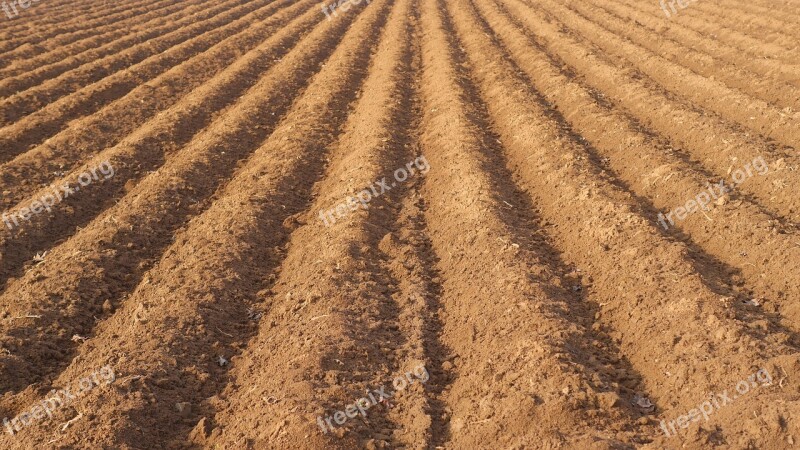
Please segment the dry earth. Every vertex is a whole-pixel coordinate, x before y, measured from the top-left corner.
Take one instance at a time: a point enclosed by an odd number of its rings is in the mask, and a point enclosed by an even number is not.
[[[573,449],[785,449],[800,445],[800,142],[800,0],[703,0],[685,3],[651,0],[372,0],[325,10],[317,0],[45,0],[4,2],[0,18],[0,385],[1,449],[309,448]]]

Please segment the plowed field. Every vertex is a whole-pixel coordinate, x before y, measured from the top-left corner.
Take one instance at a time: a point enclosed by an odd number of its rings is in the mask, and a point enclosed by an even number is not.
[[[800,446],[800,43],[800,0],[366,0],[319,4],[316,0],[5,0],[0,11],[0,404],[0,449],[294,449],[353,448],[462,449],[782,449]]]

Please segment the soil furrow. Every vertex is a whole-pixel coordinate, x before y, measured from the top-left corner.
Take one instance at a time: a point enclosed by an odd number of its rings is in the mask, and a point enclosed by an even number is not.
[[[739,12],[742,23],[746,25],[755,24],[773,29],[779,34],[788,33],[797,36],[800,32],[792,28],[800,19],[796,6],[788,10],[780,8],[780,2],[770,2],[769,8],[750,2],[744,3],[724,0],[718,3],[722,7],[728,7],[734,9]],[[755,30],[755,26],[751,29]]]
[[[730,66],[742,67],[751,72],[759,74],[768,79],[772,79],[784,83],[800,86],[800,68],[761,58],[756,59],[744,54],[739,50],[683,26],[678,23],[670,23],[668,27],[664,25],[664,17],[657,12],[636,4],[628,4],[622,2],[595,4],[594,6],[606,9],[615,15],[621,20],[634,22],[645,27],[663,39],[678,43],[695,51],[701,52],[723,61],[727,61]]]
[[[68,0],[55,0],[48,3],[46,7],[39,9],[40,13],[26,21],[21,19],[13,20],[6,20],[9,15],[3,14],[4,21],[0,21],[0,33],[22,30],[39,24],[52,23],[61,19],[70,17],[69,14],[76,14],[86,10],[86,6],[77,5],[76,2],[71,2],[72,6],[66,13],[64,9],[65,4],[70,3]],[[103,11],[106,14],[114,8],[129,8],[132,6],[127,4],[122,4]],[[142,1],[150,1],[148,0],[139,0]],[[13,9],[11,13],[13,16]]]
[[[665,240],[648,221],[636,214],[632,199],[593,167],[584,155],[586,151],[559,125],[564,119],[530,91],[511,64],[493,51],[490,37],[477,31],[479,26],[468,10],[452,7],[460,37],[470,61],[470,67],[507,151],[510,169],[515,179],[541,208],[543,218],[553,225],[548,229],[566,260],[580,266],[593,281],[588,296],[603,307],[597,314],[598,325],[609,331],[633,366],[642,376],[642,383],[662,417],[668,419],[691,409],[724,386],[732,386],[761,366],[777,373],[779,365],[797,367],[799,355],[783,344],[786,338],[780,334],[770,334],[759,340],[753,339],[746,328],[758,326],[735,319],[741,305],[731,304],[708,288],[687,259],[685,246]],[[740,446],[757,439],[756,446],[773,447],[786,441],[783,422],[769,422],[769,433],[754,437],[742,432],[740,426],[765,426],[758,416],[790,416],[798,409],[797,394],[786,400],[777,386],[757,391],[758,397],[783,398],[780,403],[767,401],[758,403],[759,411],[755,417],[744,414],[754,405],[739,402],[717,411],[712,419],[717,433]],[[708,439],[708,434],[693,424],[692,431],[671,441],[695,445]],[[663,445],[667,438],[658,436],[654,426],[654,438]],[[601,264],[608,260],[618,261],[620,265]],[[737,428],[725,427],[733,422]]]
[[[569,2],[568,7],[579,14],[619,36],[623,36],[636,45],[643,47],[657,55],[667,58],[701,76],[720,80],[728,87],[736,89],[753,97],[767,102],[785,111],[800,111],[800,88],[789,84],[776,82],[754,73],[736,68],[714,58],[666,39],[654,40],[650,30],[621,21],[617,17],[607,13],[602,9],[583,2]]]
[[[513,18],[524,30],[533,42],[538,42],[554,61],[574,67],[583,80],[597,91],[596,97],[612,101],[616,106],[628,111],[645,126],[667,136],[673,145],[688,152],[695,163],[722,178],[729,178],[729,171],[737,161],[749,162],[761,156],[768,159],[770,164],[775,163],[773,177],[753,177],[739,187],[742,191],[753,195],[765,210],[776,212],[788,219],[787,228],[800,222],[800,206],[796,197],[784,194],[788,186],[800,185],[800,173],[793,169],[800,166],[800,162],[791,148],[780,148],[735,127],[723,120],[673,98],[669,94],[642,82],[641,77],[621,69],[590,52],[571,37],[519,2],[511,0],[503,4]]]
[[[798,48],[798,36],[789,36],[782,33],[786,30],[793,30],[799,21],[796,15],[793,20],[787,15],[782,14],[783,19],[789,19],[788,23],[779,18],[772,18],[761,20],[755,15],[743,12],[737,9],[727,8],[720,14],[719,10],[725,7],[721,5],[715,5],[699,4],[697,8],[687,8],[687,15],[713,25],[719,30],[729,31],[734,35],[740,38],[743,44],[751,46],[750,49],[757,49],[758,55],[774,54],[792,64],[800,63],[800,48]],[[755,19],[756,24],[751,26],[750,21]],[[780,32],[774,33],[775,28]],[[680,10],[679,15],[684,12]]]
[[[614,55],[627,61],[647,76],[667,89],[740,125],[789,146],[800,147],[800,127],[797,126],[798,120],[789,117],[779,109],[734,89],[725,87],[722,83],[698,75],[685,68],[630,42],[623,37],[617,36],[595,24],[550,0],[535,4],[536,9],[541,10],[547,6],[547,15],[557,20],[581,36],[588,46],[601,49],[608,55]]]
[[[78,18],[71,21],[53,20],[59,26],[28,24],[26,29],[13,32],[13,34],[32,34],[37,39],[28,39],[24,42],[14,40],[4,41],[5,45],[0,48],[0,56],[4,62],[0,66],[1,68],[25,58],[29,58],[85,39],[90,39],[108,30],[114,30],[126,24],[131,19],[135,19],[143,15],[143,11],[157,9],[163,7],[162,3],[168,4],[172,2],[157,2],[147,0],[138,5],[130,3],[125,5],[121,13],[110,15],[106,13],[99,13],[96,20],[81,14],[75,14]],[[40,29],[48,30],[37,35],[34,30]],[[72,26],[73,21],[76,25]]]
[[[245,4],[231,8],[229,3],[237,4],[236,0],[229,0],[229,2],[215,7],[211,9],[164,26],[175,30],[162,35],[154,31],[150,33],[150,39],[135,45],[121,52],[90,62],[34,87],[14,95],[0,102],[0,111],[1,125],[12,123],[44,106],[93,83],[102,83],[117,73],[132,75],[136,72],[118,72],[153,56],[158,55],[183,42],[191,40],[202,34],[224,25],[254,10],[267,0]],[[118,87],[111,83],[106,89],[95,94],[93,101],[95,105],[101,105],[118,98],[128,91],[124,85]],[[177,61],[164,61],[168,68]]]
[[[315,33],[317,45],[338,47],[290,113],[219,195],[210,208],[189,224],[157,265],[147,273],[148,281],[142,283],[111,319],[100,325],[97,336],[81,348],[81,354],[60,378],[68,378],[73,372],[86,369],[81,365],[94,358],[110,359],[119,374],[143,375],[130,386],[136,395],[128,395],[125,389],[104,393],[103,408],[92,422],[74,424],[97,445],[157,447],[158,441],[173,444],[206,438],[204,423],[208,423],[214,412],[213,407],[203,403],[212,399],[227,382],[228,364],[237,364],[234,358],[254,330],[252,321],[248,319],[247,307],[257,305],[258,290],[280,259],[280,246],[291,231],[273,232],[282,229],[281,223],[305,209],[312,192],[300,186],[310,186],[321,175],[325,153],[318,150],[327,147],[333,141],[351,100],[356,96],[374,45],[364,45],[364,42],[374,42],[390,11],[385,2],[375,1],[360,15],[356,11],[335,22],[328,22]],[[176,402],[188,402],[192,407],[190,414],[182,416],[171,408]],[[113,329],[123,323],[134,323],[125,337]],[[35,441],[42,438],[31,432],[17,437]],[[165,406],[154,415],[150,399]],[[292,138],[298,130],[305,132],[303,141]],[[206,417],[198,428],[201,431],[190,433],[199,419]],[[356,21],[337,45],[350,20]],[[219,364],[218,355],[234,363]],[[119,418],[125,418],[126,426],[118,427]]]
[[[390,409],[388,417],[401,425],[392,434],[392,444],[414,448],[436,448],[447,440],[447,415],[441,393],[449,384],[449,374],[442,368],[452,354],[441,341],[442,325],[440,301],[442,294],[440,273],[435,269],[436,257],[432,250],[424,215],[425,201],[418,192],[424,181],[424,177],[416,176],[386,197],[387,208],[372,208],[370,212],[377,218],[397,210],[397,214],[380,221],[386,230],[379,231],[383,235],[377,245],[380,264],[389,275],[393,288],[391,294],[400,307],[399,324],[400,335],[407,337],[401,358],[406,361],[424,362],[424,372],[419,366],[411,368],[418,381],[420,373],[425,374],[424,387],[405,393],[404,398],[391,405],[403,407]],[[400,96],[405,101],[400,106],[401,110],[412,111],[411,120],[402,124],[399,130],[414,130],[406,133],[407,138],[401,141],[406,150],[383,164],[388,172],[408,161],[420,161],[430,170],[427,159],[415,160],[422,157],[419,136],[423,114],[420,80],[422,76],[421,45],[422,35],[419,28],[419,8],[415,4],[414,13],[413,45],[410,49],[407,77],[415,82],[403,86]],[[396,199],[398,191],[403,199]]]
[[[404,189],[399,186],[380,198],[373,198],[366,210],[349,210],[345,217],[322,219],[319,210],[323,212],[399,167],[413,157],[404,136],[409,124],[397,123],[408,107],[409,61],[408,1],[402,1],[392,14],[359,99],[332,151],[324,177],[314,188],[315,198],[307,213],[294,219],[286,258],[277,270],[274,285],[268,290],[261,330],[237,363],[236,377],[249,373],[269,373],[285,370],[273,364],[270,354],[288,355],[292,374],[284,380],[263,380],[245,392],[236,382],[223,395],[226,407],[216,417],[223,431],[209,446],[235,447],[246,441],[277,446],[299,439],[322,443],[328,448],[385,445],[384,441],[407,442],[404,437],[416,438],[415,449],[424,446],[428,432],[422,383],[370,408],[365,417],[358,418],[341,427],[326,424],[324,417],[329,415],[382,386],[392,388],[393,377],[428,367],[427,361],[407,351],[415,337],[406,335],[408,324],[400,321],[406,303],[386,267],[382,264],[378,247],[398,211],[397,202]],[[276,414],[256,430],[238,419],[251,402],[274,396],[278,400],[274,407],[292,410],[292,415]],[[297,331],[303,326],[317,322],[311,334]]]
[[[140,74],[150,65],[158,69],[160,58],[180,55],[187,50],[197,54],[204,46],[209,48],[137,87],[134,79],[130,81],[132,89],[128,94],[104,107],[95,114],[70,121],[68,128],[47,139],[49,135],[56,133],[72,117],[59,107],[62,103],[71,104],[80,103],[81,96],[92,98],[84,90],[40,110],[13,125],[0,130],[0,145],[6,145],[9,157],[20,154],[0,167],[0,191],[12,192],[0,199],[0,207],[11,207],[35,190],[68,172],[84,158],[103,149],[114,145],[159,112],[167,109],[192,90],[207,82],[242,55],[283,26],[301,31],[311,26],[317,17],[306,13],[300,27],[287,24],[309,6],[307,0],[285,8],[289,0],[281,0],[249,14],[196,40],[177,47],[155,58],[154,65],[149,60],[139,64]],[[122,72],[118,78],[130,77],[128,72]],[[248,25],[255,20],[258,25]]]
[[[643,210],[665,229],[673,226],[658,213],[665,214],[691,197],[707,191],[710,179],[673,153],[666,142],[655,140],[634,121],[598,103],[586,88],[572,80],[544,55],[533,52],[524,35],[492,8],[488,11],[482,7],[485,16],[530,82],[547,99],[551,106],[567,117],[571,128],[587,142],[587,159],[603,162],[633,194],[644,201]],[[736,300],[743,303],[758,296],[762,307],[743,311],[750,320],[766,320],[758,310],[767,308],[773,313],[780,312],[791,329],[800,330],[800,312],[792,299],[798,295],[792,280],[798,276],[791,261],[800,260],[800,248],[794,245],[800,238],[795,231],[781,229],[766,213],[735,192],[721,196],[725,201],[716,201],[708,194],[708,211],[689,216],[685,221],[678,221],[667,235],[686,233],[688,247],[701,251],[698,260],[719,262],[721,266],[733,269],[729,275],[738,278],[743,288]],[[774,323],[764,322],[770,331],[787,333],[776,319]],[[766,272],[773,276],[767,283],[761,275]],[[762,176],[768,174],[768,166],[763,166],[764,172],[753,176]],[[634,162],[628,156],[634,153],[638,156]],[[708,272],[696,262],[696,267],[702,272]]]
[[[26,20],[5,20],[9,16],[4,12],[0,18],[4,19],[0,24],[0,35],[4,37],[0,50],[0,56],[4,56],[8,47],[35,43],[39,41],[25,40],[36,37],[45,38],[54,36],[60,33],[70,33],[71,29],[59,28],[71,23],[75,18],[80,16],[84,27],[90,27],[109,18],[113,20],[127,11],[131,11],[144,5],[156,3],[160,0],[135,0],[110,8],[100,8],[93,14],[87,14],[87,8],[71,7],[63,15],[51,8],[37,9],[39,13],[34,17],[26,16]],[[33,30],[40,29],[52,31],[52,27],[57,30],[53,33],[40,36],[30,35]]]
[[[710,14],[723,20],[741,31],[747,30],[747,35],[764,42],[770,43],[779,42],[781,46],[790,50],[796,50],[798,40],[800,33],[795,27],[800,20],[800,15],[784,12],[779,12],[779,17],[771,16],[773,9],[765,8],[748,4],[740,4],[724,2],[719,2],[716,8],[724,8],[724,15],[716,14],[716,10],[704,4],[698,9],[705,14]],[[730,17],[725,16],[730,13]]]
[[[792,17],[796,15],[798,4],[793,0],[754,0],[746,2],[746,5],[760,8],[762,15],[768,15],[772,14],[776,18],[781,18]],[[740,1],[726,1],[725,3],[729,3],[739,8],[745,7],[745,3]]]
[[[4,98],[32,87],[82,65],[128,48],[138,43],[144,42],[151,37],[162,35],[159,25],[187,17],[193,13],[210,9],[204,0],[195,0],[190,3],[169,9],[165,11],[157,11],[147,14],[152,19],[137,23],[146,17],[131,17],[131,24],[110,34],[105,34],[67,46],[63,46],[38,56],[28,55],[21,57],[13,57],[15,62],[1,71],[0,98]]]
[[[787,48],[783,46],[762,41],[761,37],[753,37],[739,31],[739,26],[732,28],[724,25],[717,20],[710,19],[706,13],[694,8],[687,8],[678,12],[677,16],[673,17],[674,20],[691,29],[706,36],[711,36],[715,39],[733,46],[755,58],[762,58],[774,60],[793,65],[798,64],[798,50],[795,43],[795,48]]]
[[[37,5],[37,15],[22,16],[18,19],[6,20],[2,21],[3,31],[25,31],[39,26],[51,24],[64,24],[75,20],[83,14],[89,15],[90,19],[112,16],[139,6],[156,3],[152,0],[136,0],[114,5],[103,4],[99,8],[97,5],[85,4],[88,2],[61,0],[55,0],[43,5]]]
[[[799,0],[616,0],[184,0],[0,0],[0,449],[461,449],[786,449],[800,437],[800,275],[800,154],[800,28]]]
[[[17,24],[19,31],[25,31],[34,28],[50,29],[46,25],[66,26],[75,23],[90,27],[97,25],[96,21],[105,18],[115,20],[122,14],[129,14],[135,12],[141,13],[142,8],[147,7],[153,8],[162,6],[163,0],[132,0],[127,2],[121,2],[111,6],[105,5],[100,6],[94,5],[81,5],[76,2],[67,2],[64,7],[55,9],[51,7],[53,2],[49,2],[44,8],[38,8],[34,10],[37,14],[25,16],[27,20],[13,20],[5,22],[12,25]],[[5,31],[15,31],[12,27]],[[61,28],[62,32],[67,31]]]
[[[130,36],[134,32],[146,28],[152,23],[157,24],[160,18],[169,17],[176,14],[186,14],[190,11],[199,10],[204,8],[189,8],[185,5],[165,2],[148,12],[140,15],[134,15],[122,21],[103,27],[95,28],[97,35],[65,44],[55,43],[55,39],[47,41],[58,45],[51,49],[47,49],[43,46],[27,47],[37,49],[34,53],[14,56],[12,52],[2,57],[12,61],[0,70],[0,77],[6,78],[19,75],[25,72],[40,71],[46,66],[50,66],[48,73],[51,78],[67,69],[82,64],[82,58],[89,60],[93,58],[85,58],[87,54],[92,54],[89,50],[96,49],[100,45]],[[199,4],[206,7],[201,1],[194,1],[195,5]],[[70,65],[58,65],[57,62],[66,62]],[[27,86],[16,89],[22,90]]]
[[[181,148],[198,132],[210,124],[214,118],[246,92],[268,68],[287,54],[296,40],[298,29],[284,28],[223,72],[138,129],[115,146],[99,153],[92,158],[95,166],[103,161],[111,161],[117,170],[115,176],[107,181],[111,186],[103,190],[91,189],[80,193],[79,197],[68,198],[54,207],[52,214],[37,214],[26,222],[21,220],[12,231],[4,227],[0,233],[0,256],[0,266],[3,282],[10,276],[18,276],[25,261],[29,261],[35,254],[46,250],[59,240],[74,234],[75,228],[90,222],[94,217],[115,201],[129,185],[133,185],[150,171],[159,168],[165,157]],[[301,46],[289,59],[294,62],[297,73],[279,75],[281,82],[297,86],[304,79],[303,75],[315,67],[327,47],[318,45],[319,30],[310,44]],[[56,186],[75,180],[85,166],[92,167],[89,162],[57,181]],[[252,99],[244,105],[250,109],[262,107],[267,110],[250,116],[270,113],[267,118],[273,117],[267,103],[251,104],[258,100]],[[263,126],[257,123],[249,123],[250,132],[263,133]],[[30,196],[29,200],[34,200],[51,191],[44,189]],[[292,96],[278,96],[274,102],[290,101]],[[19,210],[20,206],[7,212],[7,218]],[[301,63],[296,61],[301,58],[307,58]],[[283,68],[292,67],[282,63]]]
[[[475,448],[565,444],[577,446],[591,442],[613,445],[616,435],[631,432],[633,421],[618,392],[623,389],[601,369],[607,360],[619,360],[602,344],[593,349],[579,343],[598,340],[598,336],[587,328],[592,320],[570,287],[564,286],[565,278],[554,266],[555,256],[546,251],[546,242],[530,230],[538,228],[505,172],[488,137],[479,133],[487,127],[470,95],[469,82],[458,72],[463,63],[456,58],[450,37],[453,33],[433,0],[423,7],[423,97],[425,101],[422,144],[432,169],[425,182],[426,222],[442,278],[443,342],[454,352],[445,369],[453,379],[443,394],[449,427],[446,446],[456,448]],[[500,440],[486,440],[490,435]]]
[[[398,422],[405,421],[408,425],[394,430],[392,440],[400,446],[415,448],[435,448],[446,442],[448,431],[446,406],[441,395],[449,385],[450,375],[444,368],[452,356],[450,351],[441,341],[443,326],[440,315],[442,291],[440,283],[441,275],[435,267],[436,259],[432,251],[424,215],[425,203],[419,194],[419,179],[415,181],[401,202],[399,213],[378,245],[383,262],[396,288],[393,296],[401,306],[400,317],[401,334],[408,337],[404,351],[406,360],[423,362],[428,379],[425,383],[424,394],[417,392],[406,393],[402,402],[407,403],[410,396],[413,401],[411,408],[392,409],[389,414]],[[420,148],[415,142],[411,148]]]
[[[78,90],[42,107],[12,124],[0,129],[0,148],[4,148],[0,156],[0,161],[4,162],[42,142],[65,127],[67,123],[81,116],[89,115],[94,111],[102,108],[122,94],[129,98],[145,89],[150,90],[137,108],[145,110],[151,96],[157,97],[163,87],[157,85],[163,72],[169,73],[188,61],[195,61],[198,55],[202,58],[207,49],[221,40],[248,28],[249,20],[262,20],[276,10],[276,6],[285,2],[270,2],[268,5],[240,17],[219,28],[183,42],[159,54],[149,57],[144,60],[88,86],[81,86]]]

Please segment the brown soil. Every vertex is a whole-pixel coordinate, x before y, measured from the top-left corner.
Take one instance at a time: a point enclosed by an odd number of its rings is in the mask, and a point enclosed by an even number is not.
[[[10,21],[0,9],[0,341],[0,421],[0,448],[214,449],[355,448],[792,449],[800,438],[800,159],[800,61],[798,0],[694,2],[667,19],[656,0],[372,0],[338,9],[329,21],[315,0],[128,0],[116,2],[42,0]],[[732,188],[685,215],[676,213],[723,180]],[[81,189],[34,214],[29,211],[65,184]],[[82,175],[110,164],[114,174],[78,184]]]

